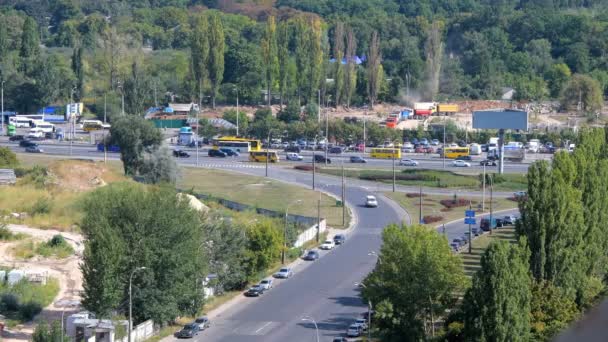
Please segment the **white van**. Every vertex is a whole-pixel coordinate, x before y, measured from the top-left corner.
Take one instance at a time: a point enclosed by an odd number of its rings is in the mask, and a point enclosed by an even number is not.
[[[39,120],[35,120],[34,123],[34,128],[37,128],[41,130],[42,132],[47,133],[53,133],[55,130],[55,125],[51,123],[46,122]]]
[[[470,155],[479,155],[482,153],[480,144],[474,143],[470,145],[469,150]]]
[[[32,128],[28,133],[27,137],[33,139],[42,139],[45,137],[45,133],[42,129],[38,128]]]
[[[24,117],[12,116],[14,117],[9,117],[9,124],[13,125],[17,128],[29,128],[32,121],[31,119]]]

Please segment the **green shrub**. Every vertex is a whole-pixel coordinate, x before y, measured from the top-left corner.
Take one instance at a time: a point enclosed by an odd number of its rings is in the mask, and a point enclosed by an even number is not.
[[[15,153],[11,151],[8,147],[0,147],[0,168],[13,168],[18,166],[19,164]]]
[[[20,316],[23,321],[31,321],[36,315],[42,311],[42,307],[39,303],[35,302],[29,302],[22,305],[19,308],[19,312]]]
[[[48,242],[49,246],[54,247],[61,246],[66,244],[66,242],[64,238],[61,234],[56,234],[58,235],[54,235],[50,241]]]
[[[18,297],[14,294],[10,293],[4,293],[0,298],[0,309],[4,312],[15,312],[19,310],[19,301]]]
[[[46,214],[50,212],[52,208],[52,204],[53,204],[50,198],[46,197],[41,197],[34,203],[29,212],[33,216],[41,214]]]

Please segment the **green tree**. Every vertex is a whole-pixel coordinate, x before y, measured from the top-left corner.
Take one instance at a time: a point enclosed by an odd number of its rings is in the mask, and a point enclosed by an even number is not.
[[[84,77],[83,52],[83,47],[78,47],[73,50],[71,63],[72,70],[76,78],[76,82],[75,86],[76,90],[74,98],[74,102],[79,102],[84,96]]]
[[[0,168],[14,168],[18,166],[19,162],[15,153],[11,151],[8,147],[0,147]]]
[[[286,123],[289,123],[300,120],[300,108],[296,102],[292,101],[288,103],[288,104],[284,109],[277,114],[277,119],[278,119]]]
[[[37,25],[33,18],[27,16],[24,21],[21,38],[21,46],[19,55],[21,59],[21,71],[27,74],[31,73],[33,71],[40,53],[38,30]]]
[[[221,20],[218,14],[215,13],[210,16],[209,27],[209,45],[208,70],[211,87],[211,95],[213,108],[215,108],[215,101],[223,78],[224,70],[224,52],[225,48],[224,31]]]
[[[203,300],[201,280],[206,276],[206,269],[200,213],[192,209],[187,199],[176,200],[177,194],[173,189],[151,187],[130,183],[114,183],[92,192],[83,203],[84,213],[81,228],[86,238],[82,267],[83,281],[83,306],[101,317],[108,317],[111,312],[127,313],[129,278],[133,275],[133,314],[135,324],[150,318],[161,324],[171,321],[178,316],[193,315],[199,310]],[[147,268],[133,273],[137,267]]]
[[[550,340],[560,332],[569,326],[579,315],[579,311],[574,300],[561,289],[550,282],[542,281],[538,282],[534,282],[531,291],[530,315],[531,331],[531,340],[538,341],[546,341]]]
[[[344,97],[346,108],[350,107],[351,101],[354,94],[357,82],[357,65],[355,59],[356,56],[357,42],[353,29],[349,26],[346,30],[346,44],[345,55],[346,61],[344,87]]]
[[[265,271],[272,263],[278,260],[283,249],[283,235],[281,230],[269,219],[264,219],[249,226],[246,231],[248,243],[246,254],[246,263],[249,277],[257,276],[259,272]]]
[[[342,60],[344,56],[344,26],[343,22],[339,21],[335,24],[334,38],[333,55],[335,60],[334,73],[335,102],[336,107],[340,105],[342,101],[342,95],[344,91],[344,68],[342,64]]]
[[[175,185],[178,177],[178,166],[171,152],[165,145],[149,152],[144,152],[142,165],[139,172],[144,182],[150,184],[154,184],[165,183]]]
[[[569,80],[571,76],[571,72],[569,67],[564,63],[558,63],[553,65],[552,65],[548,72],[548,81],[551,97],[558,98],[562,92],[562,90]]]
[[[36,327],[32,336],[32,342],[67,342],[70,340],[68,336],[64,336],[61,330],[62,328],[60,322],[56,320],[51,325],[50,330],[47,322],[45,321],[40,322]],[[64,337],[62,341],[62,336]]]
[[[266,86],[268,97],[268,106],[271,105],[273,82],[278,72],[279,65],[278,56],[277,38],[275,18],[274,16],[269,16],[267,21],[266,26],[262,40],[261,45],[262,56]]]
[[[125,174],[132,176],[137,175],[143,164],[145,151],[153,151],[162,143],[162,134],[151,122],[141,117],[131,116],[119,117],[113,121],[110,131],[110,143],[119,146]]]
[[[210,50],[208,33],[209,29],[209,25],[206,17],[202,15],[198,15],[194,19],[190,43],[191,60],[191,65],[194,78],[196,82],[196,88],[198,91],[198,96],[202,96],[202,88],[208,76],[208,65]]]
[[[4,59],[8,54],[10,50],[9,49],[10,45],[7,28],[7,24],[6,20],[4,16],[0,15],[0,58]]]
[[[380,42],[379,43],[378,33],[375,31],[373,32],[367,62],[367,89],[370,108],[373,108],[375,102],[377,97],[380,86],[382,82],[383,75],[381,63]]]
[[[278,70],[278,80],[280,100],[280,110],[283,106],[285,93],[288,87],[289,67],[290,58],[289,51],[289,45],[291,36],[289,22],[283,21],[278,24],[277,35],[277,48]]]
[[[504,242],[492,243],[484,253],[481,259],[481,269],[474,275],[472,286],[467,290],[463,305],[466,341],[528,341],[530,332],[530,318],[526,313],[530,311],[530,278],[528,274],[528,266],[529,252],[526,244],[514,245]]]
[[[603,92],[598,82],[589,76],[579,74],[575,74],[570,80],[562,91],[561,98],[562,106],[569,108],[576,108],[583,111],[590,112],[595,112],[601,109],[603,105]]]
[[[384,230],[382,236],[383,242],[375,269],[364,279],[363,297],[375,304],[375,325],[384,339],[397,341],[408,335],[409,340],[423,339],[425,335],[425,328],[433,324],[434,319],[444,313],[445,309],[455,304],[456,294],[464,288],[466,281],[462,268],[461,259],[450,251],[446,238],[434,231],[422,226],[389,225]]]
[[[238,115],[239,115],[238,121],[239,125],[239,129],[243,132],[246,132],[248,128],[249,124],[249,119],[246,113],[244,112],[239,111]],[[223,119],[232,123],[236,125],[237,121],[237,114],[236,110],[231,109],[224,112],[222,117]]]
[[[142,70],[138,62],[134,61],[131,66],[131,75],[125,82],[124,87],[125,105],[125,109],[128,114],[143,116],[145,112],[147,103],[150,103],[150,96],[152,88],[151,82],[146,71]]]

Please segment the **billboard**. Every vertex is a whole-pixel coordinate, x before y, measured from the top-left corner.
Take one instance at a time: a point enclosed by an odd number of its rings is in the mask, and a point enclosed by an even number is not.
[[[77,117],[81,116],[83,111],[83,103],[71,103],[66,106],[66,120],[70,120],[73,114]]]
[[[524,111],[508,109],[496,109],[492,110],[488,110],[474,111],[473,114],[472,127],[476,129],[501,129],[524,130],[528,131],[528,112]]]

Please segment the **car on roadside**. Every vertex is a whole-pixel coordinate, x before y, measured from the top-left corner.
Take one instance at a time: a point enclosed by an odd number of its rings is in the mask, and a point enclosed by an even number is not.
[[[265,290],[270,290],[273,286],[273,280],[271,279],[264,279],[260,282],[259,286],[260,286]]]
[[[227,156],[232,156],[236,157],[240,156],[240,153],[231,149],[225,148],[220,148],[220,151],[226,153]]]
[[[186,324],[181,330],[175,333],[175,337],[180,338],[192,338],[197,335],[200,332],[199,325],[193,322],[193,323]]]
[[[362,329],[363,331],[367,331],[368,327],[367,320],[364,318],[357,318],[354,324],[358,324]]]
[[[514,225],[516,221],[517,220],[515,216],[511,215],[506,215],[508,216],[504,216],[503,220],[504,224],[509,225]]]
[[[378,203],[376,197],[372,195],[367,195],[369,196],[366,196],[365,206],[369,208],[373,208],[378,207]]]
[[[224,152],[219,150],[214,149],[210,149],[208,153],[208,156],[211,157],[215,157],[226,158],[227,156],[228,155]]]
[[[348,340],[344,337],[337,337],[333,339],[332,342],[348,342]]]
[[[44,150],[40,148],[40,147],[36,145],[37,146],[30,146],[25,148],[25,152],[32,153],[44,153]]]
[[[455,160],[452,162],[452,166],[457,167],[471,167],[471,164],[462,160]]]
[[[329,158],[325,158],[325,156],[318,154],[316,154],[313,156],[315,164],[316,163],[323,163],[327,162],[327,164],[331,164],[331,159]]]
[[[329,153],[336,154],[341,154],[343,151],[342,147],[336,146],[330,148]]]
[[[277,272],[273,274],[273,277],[281,279],[285,279],[290,278],[293,274],[292,270],[290,268],[284,267]]]
[[[295,152],[289,152],[287,153],[286,154],[286,159],[292,161],[302,161],[303,159],[304,158],[297,153]]]
[[[204,316],[203,317],[195,318],[197,319],[193,322],[196,324],[198,324],[200,332],[210,327],[211,322],[210,321],[208,317]]]
[[[408,158],[404,158],[399,161],[399,165],[402,166],[418,166],[419,163],[416,161]]]
[[[21,147],[25,147],[38,146],[37,143],[30,140],[22,140],[19,142],[19,146]]]
[[[344,234],[338,234],[334,236],[333,240],[335,245],[340,245],[345,243],[346,237]]]
[[[497,166],[497,164],[495,160],[488,159],[480,161],[480,166]]]
[[[504,223],[504,222],[501,218],[497,218],[495,219],[496,225],[496,227],[499,228],[503,227]]]
[[[525,198],[527,196],[527,192],[525,191],[516,191],[518,192],[514,192],[513,195],[516,198]]]
[[[330,250],[334,248],[335,246],[335,244],[333,240],[329,239],[327,240],[325,240],[319,247],[320,249],[325,250]]]
[[[319,259],[319,253],[315,250],[311,250],[306,253],[306,255],[302,258],[305,260],[309,261],[313,261]]]
[[[190,156],[191,155],[187,152],[182,150],[176,149],[174,150],[173,151],[173,156],[179,158],[189,158]]]
[[[25,139],[26,138],[22,135],[15,135],[10,137],[9,136],[9,141],[21,141]]]
[[[265,291],[264,288],[259,285],[254,285],[246,291],[244,295],[248,297],[258,297],[264,294]]]
[[[356,324],[351,324],[348,328],[346,333],[347,337],[360,337],[362,333],[362,327]]]
[[[435,146],[439,145],[439,140],[437,139],[432,139],[431,141],[431,145]]]
[[[351,156],[350,158],[350,162],[353,163],[367,163],[367,161],[363,158],[359,156]]]
[[[473,227],[472,226],[471,231],[474,236],[479,236],[480,234],[480,232],[478,228],[477,227]]]
[[[300,153],[301,152],[301,148],[297,145],[290,145],[284,148],[285,153],[286,152]]]
[[[453,251],[457,252],[459,249],[461,244],[452,242],[451,244],[450,242],[450,247]]]
[[[472,157],[470,156],[460,156],[455,159],[455,160],[470,161],[472,161]]]

